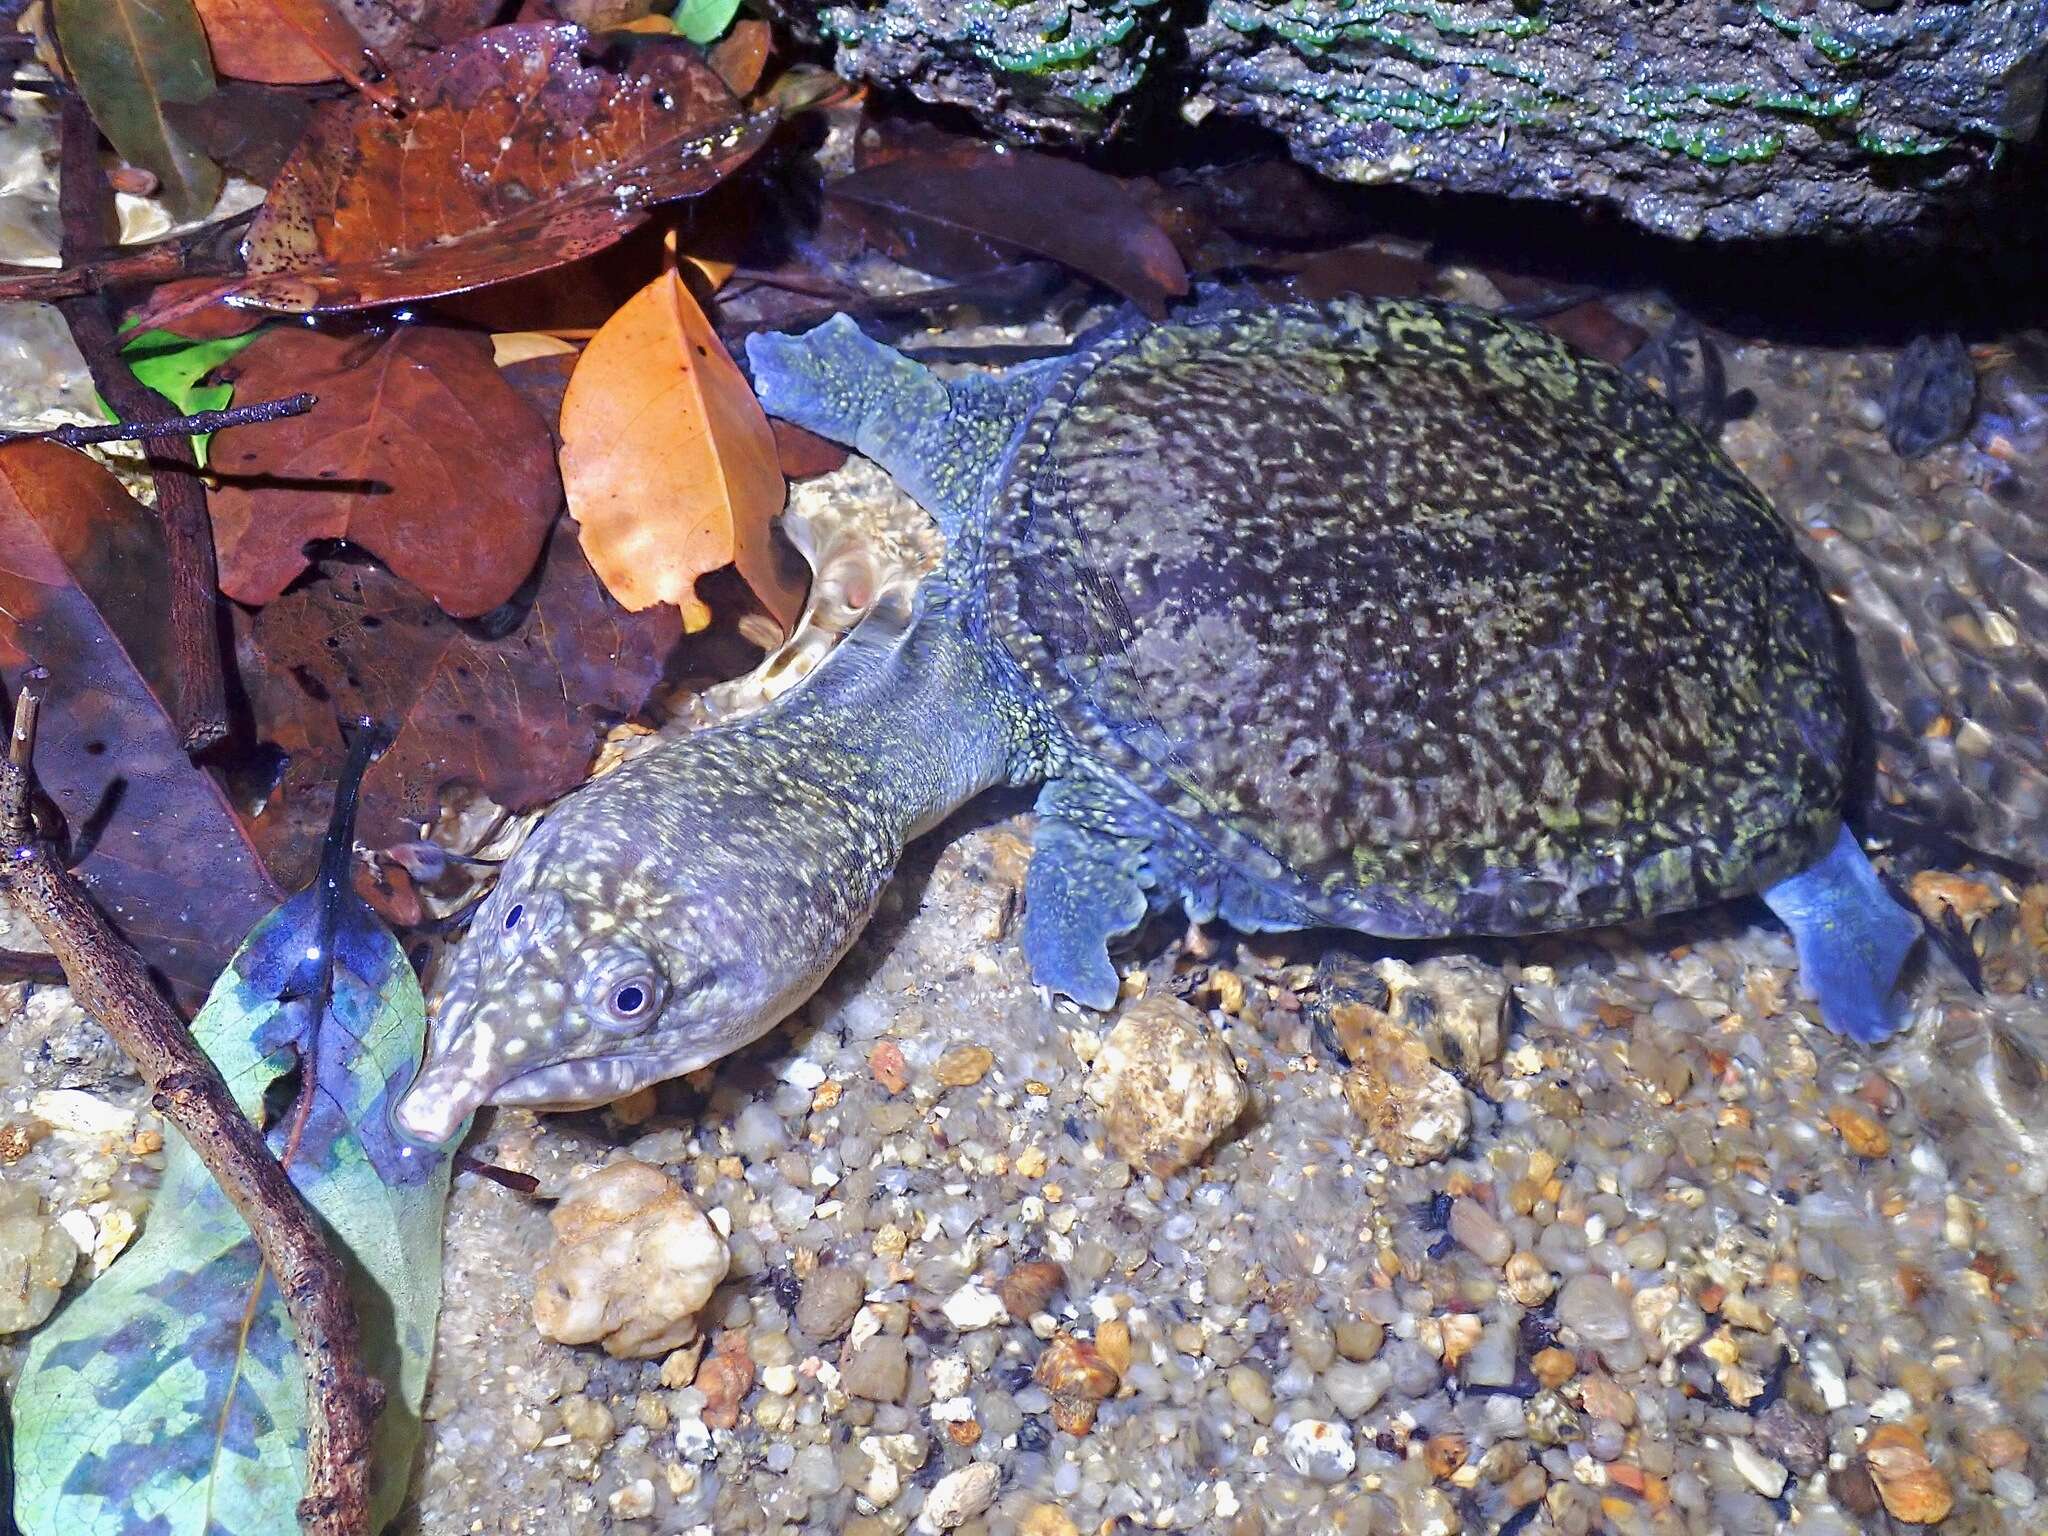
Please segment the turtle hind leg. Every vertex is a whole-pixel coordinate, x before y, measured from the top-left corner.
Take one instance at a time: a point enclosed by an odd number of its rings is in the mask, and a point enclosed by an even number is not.
[[[1829,1029],[1867,1044],[1879,1043],[1898,1031],[1905,1019],[1893,992],[1901,970],[1919,934],[1920,925],[1888,895],[1851,831],[1844,826],[1829,851],[1813,865],[1762,892],[1764,901],[1792,932],[1806,985],[1819,1001],[1823,1022]]]
[[[1121,980],[1107,953],[1110,941],[1139,927],[1151,907],[1141,879],[1144,845],[1077,825],[1052,814],[1041,819],[1026,882],[1022,946],[1034,980],[1091,1008],[1105,1012],[1116,1004]]]

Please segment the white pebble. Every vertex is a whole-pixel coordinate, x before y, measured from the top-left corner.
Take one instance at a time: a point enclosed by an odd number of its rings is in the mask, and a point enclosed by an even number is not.
[[[1349,1428],[1342,1424],[1307,1418],[1287,1429],[1284,1441],[1284,1453],[1289,1463],[1299,1474],[1324,1483],[1334,1483],[1349,1475],[1356,1466],[1356,1455]]]
[[[1009,1320],[1009,1314],[1000,1297],[975,1280],[954,1293],[942,1306],[942,1311],[948,1322],[957,1330],[965,1332],[988,1328]]]
[[[1000,1469],[992,1463],[976,1462],[943,1476],[930,1490],[918,1523],[920,1531],[950,1531],[985,1510],[993,1500],[1001,1478]]]
[[[1774,1499],[1782,1493],[1789,1475],[1788,1470],[1783,1464],[1760,1453],[1747,1440],[1737,1439],[1731,1442],[1730,1449],[1735,1466],[1747,1482],[1765,1497]]]

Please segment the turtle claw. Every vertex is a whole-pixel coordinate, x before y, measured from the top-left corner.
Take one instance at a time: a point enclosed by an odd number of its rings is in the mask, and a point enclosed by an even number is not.
[[[1765,890],[1763,899],[1793,933],[1803,977],[1820,1004],[1824,1026],[1865,1044],[1878,1044],[1897,1032],[1905,1021],[1904,1010],[1893,994],[1899,974],[1920,933],[1919,924],[1888,895],[1852,833],[1844,826],[1830,851],[1809,868]]]
[[[1148,911],[1147,898],[1135,874],[1135,854],[1117,842],[1048,816],[1040,824],[1026,881],[1026,900],[1022,944],[1034,981],[1089,1008],[1105,1012],[1116,1006],[1121,981],[1108,955],[1108,940],[1138,927]]]

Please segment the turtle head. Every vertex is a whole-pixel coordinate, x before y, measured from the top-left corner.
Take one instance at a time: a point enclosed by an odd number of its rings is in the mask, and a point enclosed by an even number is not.
[[[512,860],[452,959],[441,988],[426,1061],[395,1109],[397,1127],[413,1140],[438,1145],[454,1136],[483,1102],[564,1108],[595,1107],[716,1060],[756,1038],[779,1020],[773,983],[742,959],[757,946],[720,938],[721,907],[669,884],[657,910],[638,909],[630,923],[619,914],[634,907],[617,892],[550,865],[543,850],[530,846]]]

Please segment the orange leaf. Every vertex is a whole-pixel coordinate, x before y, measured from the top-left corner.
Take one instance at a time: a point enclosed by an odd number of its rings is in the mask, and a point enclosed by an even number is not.
[[[560,418],[561,464],[571,514],[577,521],[584,551],[609,591],[630,611],[666,602],[679,606],[689,631],[705,628],[712,615],[694,591],[699,576],[732,563],[786,634],[801,610],[805,583],[774,544],[772,524],[784,503],[785,488],[769,423],[746,382],[677,273],[666,272],[626,303],[586,346],[569,383]]]
[[[361,89],[367,46],[352,24],[327,0],[195,0],[217,70],[228,77],[270,84],[309,84],[343,77]]]

